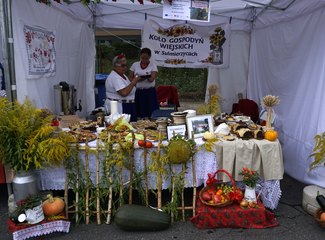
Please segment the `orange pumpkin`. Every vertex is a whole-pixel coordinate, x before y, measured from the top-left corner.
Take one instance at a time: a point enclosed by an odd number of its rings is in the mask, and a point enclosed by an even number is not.
[[[51,194],[47,195],[47,200],[43,202],[42,206],[43,210],[45,216],[54,216],[59,214],[64,210],[65,204],[63,200],[61,198],[57,197],[53,197],[54,196],[50,195]]]
[[[278,138],[278,134],[277,131],[273,130],[267,130],[265,133],[265,139],[269,140],[270,141],[274,141]]]
[[[325,222],[325,212],[323,212],[322,214],[321,212],[320,219],[320,220]]]

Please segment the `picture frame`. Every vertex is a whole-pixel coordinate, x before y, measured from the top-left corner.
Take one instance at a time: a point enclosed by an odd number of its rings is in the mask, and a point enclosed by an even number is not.
[[[188,138],[191,139],[192,137],[192,131],[193,133],[193,137],[196,138],[203,137],[203,136],[206,131],[213,132],[213,118],[212,114],[207,114],[205,115],[199,115],[191,117],[187,117],[186,121],[187,121]]]
[[[174,135],[180,135],[184,137],[185,137],[186,133],[186,125],[184,124],[180,125],[177,125],[167,126],[167,137],[169,141]]]

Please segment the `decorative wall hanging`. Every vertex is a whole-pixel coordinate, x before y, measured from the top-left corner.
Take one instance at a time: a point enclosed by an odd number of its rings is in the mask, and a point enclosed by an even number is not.
[[[27,77],[32,78],[44,76],[48,77],[54,75],[56,71],[56,63],[55,40],[55,32],[45,30],[37,27],[33,27],[24,25],[23,32],[24,30],[24,37],[27,54],[28,66]]]

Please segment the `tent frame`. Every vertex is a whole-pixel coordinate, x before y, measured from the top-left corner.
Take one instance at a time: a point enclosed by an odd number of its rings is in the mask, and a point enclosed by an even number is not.
[[[0,27],[2,39],[2,50],[4,58],[3,64],[5,81],[6,93],[9,100],[13,101],[17,99],[16,87],[16,83],[14,57],[13,35],[12,24],[11,4],[11,0],[1,0],[0,3],[0,20],[1,18]]]

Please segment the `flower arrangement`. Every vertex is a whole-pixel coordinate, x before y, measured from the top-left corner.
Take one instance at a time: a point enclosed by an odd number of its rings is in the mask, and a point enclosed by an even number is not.
[[[214,32],[216,32],[210,36],[210,40],[211,46],[210,44],[210,49],[215,49],[222,46],[225,42],[226,40],[225,36],[225,32],[221,27],[217,27]]]
[[[256,186],[257,181],[259,178],[259,174],[257,172],[246,167],[243,167],[242,171],[238,174],[243,176],[243,181],[245,184],[246,185],[252,188],[255,188]]]
[[[0,160],[1,162],[17,172],[40,169],[52,165],[60,166],[64,160],[71,156],[72,152],[71,143],[75,141],[71,135],[62,131],[58,132],[56,126],[51,126],[52,118],[46,111],[36,108],[27,97],[22,104],[17,101],[11,102],[5,98],[0,98]]]

